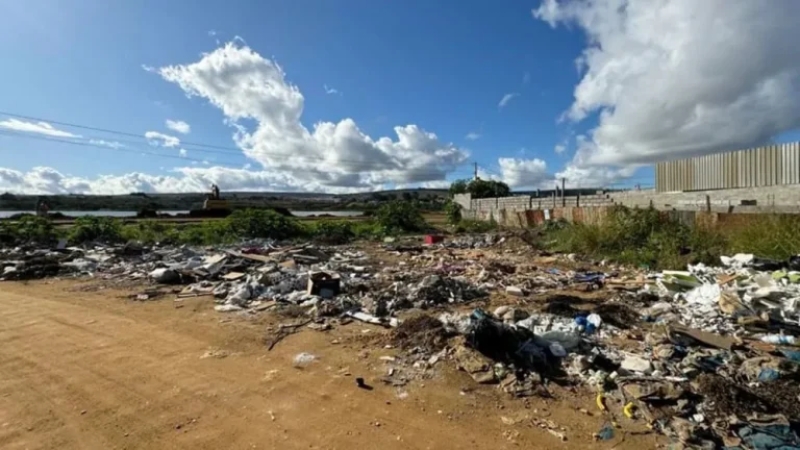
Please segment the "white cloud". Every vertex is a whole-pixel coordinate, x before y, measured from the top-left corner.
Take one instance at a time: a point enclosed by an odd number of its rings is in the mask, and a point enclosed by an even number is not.
[[[519,94],[517,93],[509,93],[504,95],[501,99],[498,104],[498,108],[502,109],[503,108],[508,105],[510,101],[519,96]]]
[[[100,139],[90,139],[89,142],[90,144],[98,146],[102,146],[114,149],[117,149],[125,147],[125,145],[119,142],[115,141],[108,141]]]
[[[465,139],[475,141],[473,140],[478,140],[481,136],[482,135],[476,132],[469,132],[465,137]]]
[[[182,157],[186,157],[188,154],[187,150],[182,148],[179,151],[179,155]]]
[[[576,178],[588,176],[590,180],[612,180],[621,173],[603,169],[585,174],[587,168],[612,164],[621,166],[623,175],[631,170],[629,164],[650,163],[665,159],[745,148],[762,144],[779,134],[800,128],[800,46],[794,44],[800,40],[797,18],[800,14],[800,2],[793,0],[772,0],[766,4],[756,1],[703,0],[543,0],[533,16],[555,27],[576,25],[585,32],[589,43],[577,63],[583,77],[574,89],[574,100],[565,117],[579,122],[597,113],[598,124],[578,148],[573,163],[564,172]]]
[[[323,87],[326,94],[340,94],[340,92],[335,88],[328,87],[326,83]]]
[[[560,180],[564,177],[568,188],[588,188],[621,187],[621,183],[630,178],[640,166],[634,165],[630,165],[619,168],[603,166],[585,166],[573,164],[569,164],[565,169],[555,174],[554,179],[560,184]]]
[[[174,136],[164,134],[159,132],[153,131],[147,131],[144,135],[145,137],[151,145],[158,145],[163,147],[172,148],[178,147],[180,144],[180,139]]]
[[[546,162],[540,159],[502,158],[498,158],[498,162],[501,174],[500,179],[509,185],[512,189],[525,187],[532,188],[539,186],[544,182],[552,177],[548,176]]]
[[[321,121],[308,130],[301,122],[305,99],[297,86],[288,82],[282,69],[272,60],[266,59],[245,45],[232,42],[202,56],[196,63],[163,67],[156,70],[164,79],[177,85],[190,97],[202,97],[222,111],[226,122],[234,128],[233,139],[247,157],[261,164],[263,169],[283,174],[297,186],[319,185],[324,190],[340,188],[368,189],[388,183],[417,183],[442,180],[468,158],[467,152],[451,144],[442,142],[434,133],[428,132],[413,124],[393,127],[396,139],[388,137],[373,138],[362,132],[354,121],[348,118],[337,123]]]
[[[172,175],[162,175],[146,174],[137,172],[119,175],[99,175],[92,178],[69,176],[49,167],[36,167],[27,172],[4,168],[0,168],[0,192],[6,192],[32,194],[65,194],[69,193],[86,194],[127,194],[133,192],[174,193],[187,192],[205,192],[210,184],[218,184],[223,191],[289,191],[320,192],[325,189],[333,193],[348,193],[368,191],[372,189],[344,187],[328,188],[319,183],[300,182],[289,174],[271,171],[256,171],[215,166],[209,167],[183,167],[172,169]],[[384,186],[375,186],[375,190]]]
[[[166,122],[166,127],[169,129],[182,134],[189,134],[191,130],[191,126],[187,122],[178,120],[171,120],[167,119]]]
[[[76,138],[80,138],[80,135],[61,130],[54,127],[50,124],[42,121],[36,122],[32,122],[20,120],[14,118],[10,118],[0,122],[0,128],[29,133],[45,135],[53,137]]]
[[[554,150],[556,154],[562,154],[566,150],[566,146],[562,144],[557,144],[556,146],[555,144]]]

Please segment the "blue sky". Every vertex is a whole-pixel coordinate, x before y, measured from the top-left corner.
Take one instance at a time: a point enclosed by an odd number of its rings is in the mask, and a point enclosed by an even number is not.
[[[619,98],[576,101],[576,91],[594,67],[599,70],[605,62],[591,62],[580,71],[575,62],[591,44],[587,36],[603,39],[603,32],[577,14],[598,14],[604,11],[567,12],[563,3],[530,1],[489,2],[472,0],[381,2],[363,0],[317,1],[304,0],[211,2],[142,0],[125,2],[31,0],[7,3],[0,18],[0,49],[6,62],[0,74],[0,111],[26,117],[15,120],[33,122],[34,117],[82,138],[58,138],[122,143],[124,152],[99,145],[74,145],[40,139],[47,134],[18,130],[0,137],[0,166],[7,169],[6,183],[25,182],[28,190],[101,190],[100,175],[126,189],[138,186],[145,190],[188,189],[227,175],[223,168],[264,172],[281,171],[279,179],[264,173],[249,182],[241,172],[231,176],[249,189],[259,189],[258,180],[268,180],[264,188],[340,190],[427,184],[469,176],[475,161],[484,175],[510,179],[517,188],[548,186],[557,176],[566,176],[574,183],[595,181],[604,185],[652,184],[648,163],[671,155],[654,155],[645,144],[619,151],[609,143],[621,126],[611,123],[593,138],[602,108],[627,109]],[[247,114],[234,120],[253,137],[249,145],[234,141],[230,118],[209,94],[187,97],[187,80],[167,80],[163,67],[192,65],[229,43],[237,49],[246,49],[283,68],[286,86],[298,88],[303,100],[300,121],[308,131],[317,123],[352,119],[360,133],[376,141],[381,137],[397,138],[394,127],[412,124],[437,136],[437,143],[418,151],[429,153],[442,146],[464,154],[425,162],[443,173],[413,167],[414,152],[405,160],[391,162],[393,173],[355,182],[343,167],[334,179],[315,184],[298,175],[303,164],[283,165],[271,156],[298,152],[253,142],[264,137],[265,119]],[[305,158],[340,152],[332,161],[363,160],[357,145],[331,150],[317,140]],[[685,151],[694,154],[763,139],[764,130],[729,141],[722,139]],[[175,147],[153,146],[142,136],[149,131],[177,137],[183,142]],[[189,123],[191,132],[184,135],[166,127],[166,119]],[[125,132],[132,136],[68,127],[65,123]],[[580,103],[590,105],[570,118],[561,117]],[[781,135],[795,124],[781,124],[769,137]],[[665,148],[685,150],[686,144],[670,142]],[[505,95],[514,96],[503,106],[498,106]],[[626,155],[621,159],[607,155],[616,152]],[[51,172],[31,172],[46,166]],[[283,174],[296,177],[287,184]],[[414,176],[396,174],[408,169]],[[552,3],[562,10],[546,10]],[[610,80],[625,86],[626,79]],[[178,158],[182,147],[188,157]]]

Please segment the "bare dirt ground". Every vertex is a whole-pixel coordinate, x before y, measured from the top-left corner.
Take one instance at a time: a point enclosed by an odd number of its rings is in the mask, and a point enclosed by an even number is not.
[[[513,400],[492,386],[480,386],[449,363],[439,363],[440,376],[403,387],[408,396],[400,399],[397,389],[377,380],[386,371],[378,357],[394,352],[356,337],[383,333],[383,329],[355,323],[327,332],[307,330],[287,337],[268,352],[264,343],[266,323],[275,320],[265,313],[250,320],[214,313],[210,298],[189,299],[177,305],[170,298],[142,303],[124,299],[126,293],[109,291],[88,292],[76,281],[43,281],[27,284],[3,282],[0,292],[0,449],[301,449],[442,449],[446,448],[503,449],[654,448],[662,440],[654,435],[634,435],[625,432],[645,429],[641,423],[623,422],[612,440],[594,443],[591,435],[612,419],[599,413],[590,392],[554,389],[554,399]],[[312,352],[320,359],[303,370],[292,368],[292,359],[298,352]],[[534,424],[547,419],[565,428],[566,443]],[[364,377],[373,390],[358,389],[354,378]]]

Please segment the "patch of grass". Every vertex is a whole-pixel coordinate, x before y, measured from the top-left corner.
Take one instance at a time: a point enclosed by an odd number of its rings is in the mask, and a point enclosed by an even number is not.
[[[600,224],[561,224],[545,229],[548,245],[552,250],[570,253],[577,253],[598,258],[608,259],[621,263],[658,269],[671,269],[684,268],[687,262],[714,262],[725,248],[724,243],[708,230],[697,228],[693,229],[681,223],[668,215],[652,209],[632,209],[616,206]]]
[[[740,224],[732,224],[722,230],[728,242],[728,248],[734,253],[750,253],[762,257],[782,260],[800,253],[800,215],[779,215],[756,215]]]
[[[454,231],[457,233],[484,233],[495,230],[499,227],[494,220],[490,221],[484,221],[461,219],[454,227]]]

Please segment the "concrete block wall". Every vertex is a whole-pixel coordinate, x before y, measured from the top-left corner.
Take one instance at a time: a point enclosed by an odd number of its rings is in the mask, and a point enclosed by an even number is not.
[[[453,196],[453,200],[456,204],[460,205],[463,210],[468,210],[472,209],[472,203],[471,194],[467,193],[468,194],[456,194]]]
[[[771,208],[783,211],[793,211],[800,212],[800,185],[785,185],[749,188],[667,193],[657,193],[653,190],[619,192],[610,194],[615,203],[630,207],[648,207],[652,203],[656,209],[665,210],[701,210],[706,209],[709,202],[712,210],[733,209],[746,210],[751,209],[755,212],[762,212]]]

